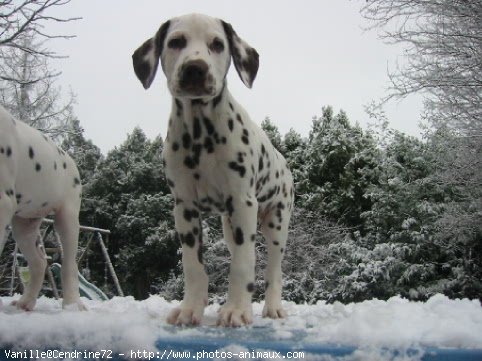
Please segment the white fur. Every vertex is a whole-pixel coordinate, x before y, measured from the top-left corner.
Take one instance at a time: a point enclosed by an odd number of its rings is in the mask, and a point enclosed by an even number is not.
[[[219,324],[225,326],[239,326],[252,323],[251,301],[255,282],[255,238],[258,221],[267,242],[268,258],[265,280],[269,282],[263,316],[278,318],[286,315],[281,305],[281,289],[282,285],[281,262],[286,245],[289,220],[293,205],[293,186],[291,174],[283,157],[272,145],[266,135],[249,117],[246,111],[236,102],[227,89],[226,78],[232,55],[238,74],[249,88],[256,76],[258,61],[257,52],[234,33],[231,26],[217,19],[197,14],[192,14],[173,19],[163,24],[152,42],[162,42],[161,62],[173,99],[168,131],[164,146],[165,173],[176,201],[174,212],[177,233],[182,243],[182,258],[185,281],[185,290],[183,302],[168,316],[168,322],[174,324],[200,324],[208,299],[208,278],[201,260],[202,234],[201,211],[215,211],[222,215],[224,237],[232,257],[229,276],[228,299],[219,312]],[[201,95],[182,88],[183,69],[194,61],[202,61],[209,69],[204,81],[205,94]],[[143,85],[155,75],[157,64],[153,67],[144,62],[146,47],[141,47],[133,54],[134,68]],[[170,39],[181,37],[186,38],[186,46],[180,49],[173,49],[168,46]],[[221,40],[226,48],[220,52],[210,51],[210,45],[214,38]],[[159,49],[151,47],[149,51],[154,52]]]
[[[28,263],[31,279],[22,296],[15,304],[21,309],[32,310],[42,286],[47,262],[43,248],[38,243],[40,225],[43,218],[50,214],[55,214],[55,227],[61,239],[64,255],[62,271],[63,305],[75,305],[79,309],[84,309],[79,297],[76,257],[79,227],[78,215],[80,206],[81,189],[79,173],[73,160],[50,140],[34,129],[23,122],[16,120],[0,105],[0,255],[4,247],[7,225],[11,224],[14,238]]]

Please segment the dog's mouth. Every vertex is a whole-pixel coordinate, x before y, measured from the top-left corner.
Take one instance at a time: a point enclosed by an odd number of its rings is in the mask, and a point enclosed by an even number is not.
[[[194,99],[197,98],[210,97],[215,95],[215,84],[213,76],[209,70],[209,66],[202,60],[195,60],[187,63],[180,68],[177,78],[178,79],[176,89],[176,96],[181,96]]]
[[[201,86],[203,87],[193,86],[186,86],[181,83],[180,83],[177,92],[176,90],[176,95],[191,99],[211,97],[215,95],[215,87],[211,85]]]

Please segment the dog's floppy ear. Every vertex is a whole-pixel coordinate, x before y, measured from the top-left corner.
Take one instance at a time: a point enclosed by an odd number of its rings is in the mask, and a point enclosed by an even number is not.
[[[154,37],[146,41],[133,53],[132,57],[134,70],[136,75],[143,85],[145,89],[149,88],[155,76],[158,67],[160,55],[162,54],[163,46],[170,22],[168,21],[161,25],[161,26]]]
[[[234,62],[235,67],[243,83],[249,88],[251,88],[257,74],[259,63],[259,56],[256,50],[250,46],[238,36],[231,25],[221,20],[224,30],[228,40],[230,52]]]

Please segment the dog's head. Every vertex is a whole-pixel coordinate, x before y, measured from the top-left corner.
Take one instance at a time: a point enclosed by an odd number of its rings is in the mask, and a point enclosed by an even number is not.
[[[145,89],[149,88],[155,76],[160,59],[162,68],[166,76],[170,92],[175,97],[196,99],[200,98],[209,99],[214,97],[222,91],[232,56],[237,71],[244,84],[250,88],[256,76],[259,64],[259,56],[255,49],[251,47],[236,34],[231,25],[221,20],[198,14],[189,14],[169,20],[162,25],[154,36],[143,43],[134,53],[132,57],[135,72]]]

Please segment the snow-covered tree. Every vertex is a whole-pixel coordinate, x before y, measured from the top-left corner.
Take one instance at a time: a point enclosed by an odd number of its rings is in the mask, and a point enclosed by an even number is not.
[[[261,122],[261,127],[267,135],[271,142],[275,147],[276,149],[282,153],[283,153],[282,144],[282,140],[281,135],[277,126],[273,123],[269,117],[267,117]]]
[[[295,179],[296,190],[300,195],[298,203],[302,202],[303,206],[316,212],[335,222],[340,222],[350,227],[357,227],[361,225],[360,214],[370,208],[370,200],[364,197],[365,189],[370,185],[377,182],[375,169],[378,167],[377,150],[375,143],[371,137],[363,132],[358,126],[351,126],[346,114],[342,111],[335,116],[331,107],[324,107],[322,117],[313,119],[313,124],[303,156],[304,160],[302,171]]]
[[[178,259],[177,250],[180,246],[175,238],[172,214],[173,201],[165,179],[161,157],[163,144],[160,136],[152,141],[148,140],[140,128],[135,128],[123,144],[113,150],[97,164],[96,171],[85,192],[84,198],[86,199],[83,210],[90,224],[112,230],[109,251],[113,254],[120,280],[124,290],[138,298],[146,298],[151,291],[150,287],[161,279],[167,278],[169,271],[175,267]]]
[[[73,105],[76,98],[71,94],[63,101],[61,94],[61,89],[54,84],[60,73],[52,70],[49,64],[49,58],[35,53],[25,51],[24,49],[41,49],[41,44],[35,41],[35,37],[25,38],[21,41],[24,47],[0,47],[0,92],[0,103],[6,108],[17,118],[29,124],[54,138],[64,135],[71,130],[75,117],[73,113]]]

